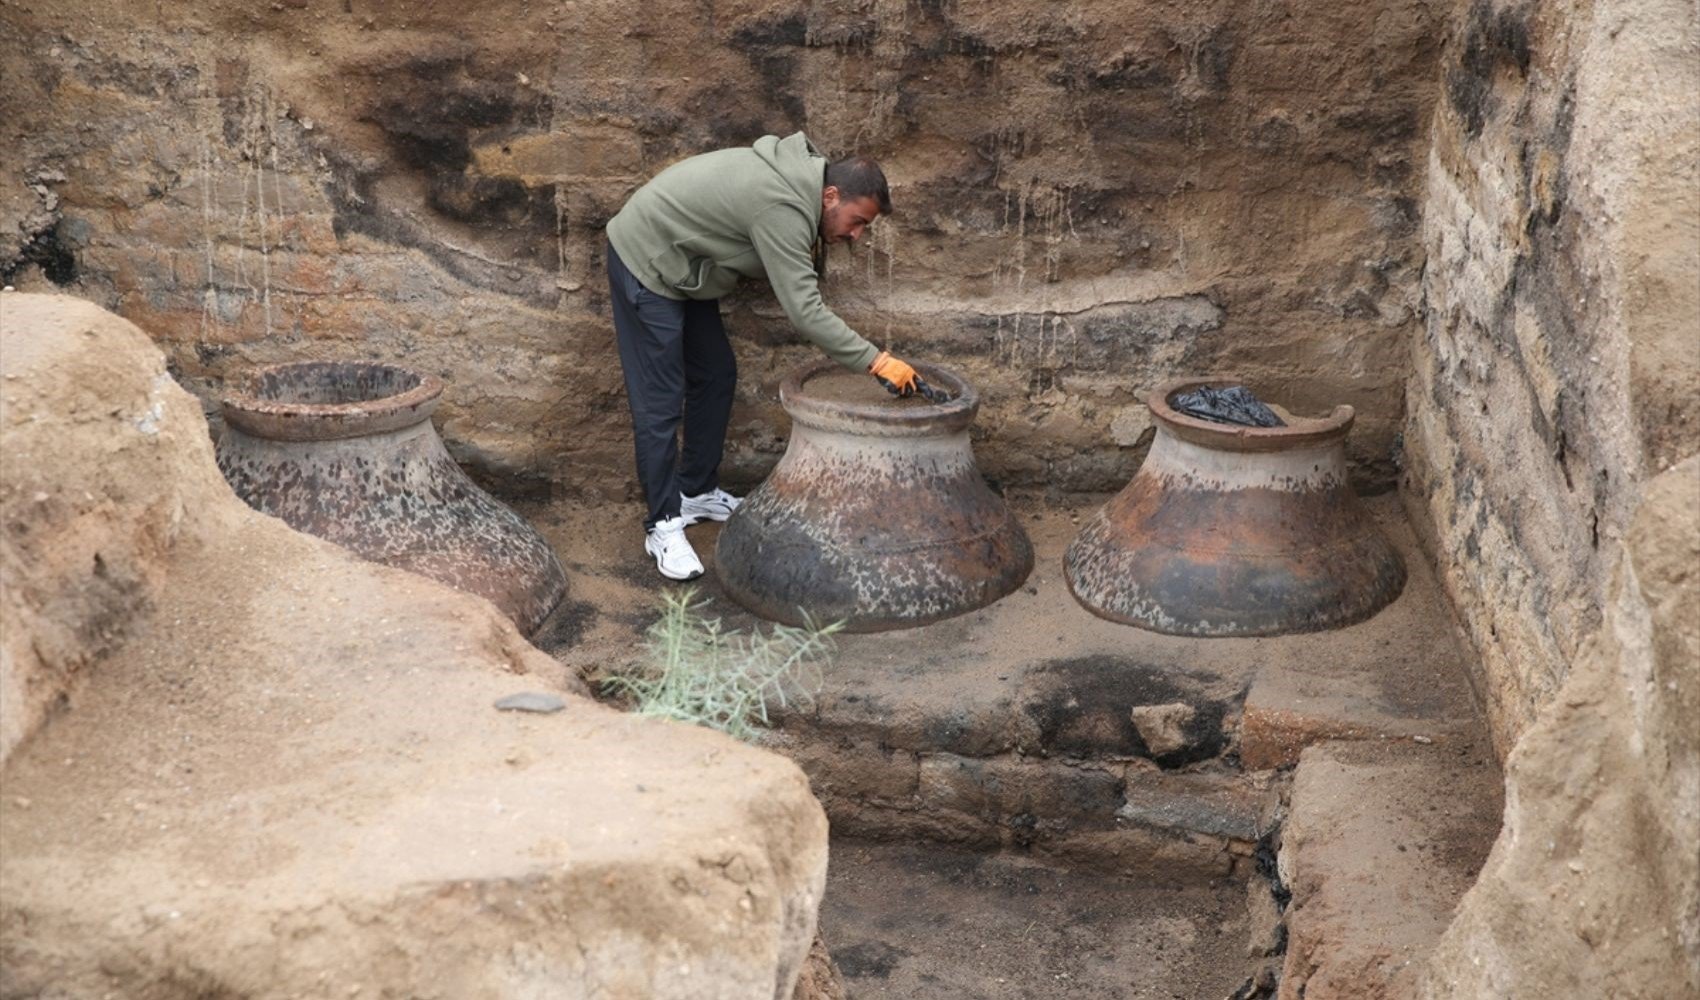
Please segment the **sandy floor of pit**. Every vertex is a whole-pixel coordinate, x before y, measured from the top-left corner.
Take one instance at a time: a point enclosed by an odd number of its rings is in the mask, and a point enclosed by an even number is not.
[[[838,637],[838,655],[825,675],[816,718],[828,724],[879,727],[898,746],[977,754],[1022,747],[1022,741],[1045,738],[1033,725],[1062,688],[1075,702],[1099,697],[1119,705],[1156,703],[1171,689],[1179,699],[1209,699],[1235,711],[1256,679],[1272,698],[1300,709],[1326,712],[1405,736],[1468,731],[1472,739],[1479,726],[1463,669],[1463,657],[1437,585],[1393,495],[1367,499],[1368,512],[1406,558],[1410,578],[1400,597],[1369,621],[1333,631],[1294,636],[1208,640],[1162,635],[1099,619],[1070,596],[1062,572],[1062,551],[1103,498],[1079,498],[1060,503],[1017,497],[1011,503],[1034,542],[1037,563],[1025,586],[989,607],[917,629]],[[522,507],[521,511],[555,546],[569,572],[569,597],[532,641],[586,675],[639,658],[642,630],[657,617],[656,600],[672,583],[661,578],[642,548],[641,513],[635,505],[582,506],[562,503]],[[691,584],[732,629],[766,626],[727,598],[716,581],[713,552],[720,525],[706,522],[687,530],[709,573]]]
[[[1276,638],[1203,640],[1158,635],[1096,618],[1074,602],[1061,575],[1062,553],[1082,522],[1106,498],[1011,499],[1035,545],[1036,568],[1024,587],[988,608],[918,629],[842,637],[816,704],[804,717],[787,718],[780,750],[795,754],[798,741],[844,755],[853,744],[991,760],[1098,759],[1124,754],[1126,705],[1176,700],[1220,708],[1231,740],[1207,761],[1130,769],[1121,794],[1131,806],[1154,794],[1185,829],[1249,838],[1258,824],[1255,789],[1244,789],[1232,736],[1249,698],[1278,714],[1350,724],[1383,744],[1445,750],[1472,771],[1493,767],[1463,674],[1463,660],[1438,588],[1393,495],[1368,499],[1370,515],[1406,557],[1411,578],[1400,598],[1369,621],[1329,632]],[[965,852],[912,839],[884,845],[841,839],[834,846],[823,918],[829,943],[856,998],[1226,997],[1256,964],[1245,954],[1245,864],[1230,875],[1159,858],[1152,878],[1128,879],[1051,866],[1008,852]],[[569,599],[534,641],[588,677],[641,656],[641,632],[657,615],[655,600],[667,587],[642,549],[636,505],[578,506],[560,503],[522,509],[558,549],[571,579]],[[716,580],[713,556],[719,525],[702,524],[687,532],[709,570],[694,586],[730,628],[763,626],[725,597]],[[820,789],[838,828],[847,808]],[[903,828],[877,836],[909,837]]]
[[[1050,1000],[1056,998],[1143,1000],[1229,997],[1248,975],[1245,893],[1242,884],[1226,881],[1165,889],[1049,867],[1005,854],[989,855],[928,845],[871,844],[835,840],[821,927],[853,1000]]]

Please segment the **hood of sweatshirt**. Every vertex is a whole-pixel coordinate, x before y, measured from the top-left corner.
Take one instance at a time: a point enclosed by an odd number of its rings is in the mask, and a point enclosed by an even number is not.
[[[770,134],[759,139],[751,146],[759,158],[770,166],[797,195],[811,221],[818,226],[822,209],[821,199],[824,177],[825,159],[801,131],[782,139]]]

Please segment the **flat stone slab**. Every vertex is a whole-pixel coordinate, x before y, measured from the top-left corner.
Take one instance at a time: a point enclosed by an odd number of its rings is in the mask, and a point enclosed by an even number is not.
[[[541,714],[552,714],[563,710],[567,705],[560,696],[541,692],[522,692],[498,699],[494,704],[495,708],[502,711],[514,711]]]
[[[1451,919],[1458,901],[1473,883],[1499,831],[1502,784],[1496,761],[1485,736],[1473,740],[1439,743],[1335,742],[1305,750],[1297,767],[1279,857],[1281,876],[1292,896],[1287,913],[1288,944],[1279,994],[1281,1000],[1405,1000],[1416,997],[1421,967]]]
[[[1468,681],[1467,653],[1454,628],[1433,574],[1396,506],[1377,505],[1383,527],[1403,551],[1409,572],[1404,595],[1371,621],[1343,630],[1343,639],[1355,640],[1348,655],[1282,656],[1260,668],[1245,699],[1240,736],[1240,759],[1248,770],[1293,766],[1306,747],[1328,740],[1383,740],[1456,743],[1476,739],[1484,730]]]

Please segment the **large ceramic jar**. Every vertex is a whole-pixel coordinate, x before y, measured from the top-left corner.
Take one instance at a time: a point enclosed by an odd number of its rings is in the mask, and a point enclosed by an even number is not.
[[[1147,458],[1128,486],[1085,524],[1065,555],[1065,572],[1071,590],[1085,607],[1103,617],[1164,633],[1197,636],[1262,636],[1332,629],[1368,618],[1397,597],[1407,577],[1401,558],[1372,522],[1348,483],[1343,444],[1354,418],[1352,407],[1341,405],[1325,418],[1301,418],[1271,405],[1287,426],[1251,427],[1210,422],[1178,412],[1169,402],[1178,395],[1205,386],[1220,388],[1242,384],[1236,379],[1186,379],[1166,383],[1147,397],[1157,432]]]
[[[226,427],[215,450],[219,467],[238,495],[252,507],[280,518],[296,529],[330,540],[369,560],[416,572],[457,588],[486,597],[530,635],[566,594],[566,576],[552,549],[528,523],[473,484],[447,452],[430,419],[444,391],[440,379],[392,365],[366,362],[305,362],[255,370],[221,404]]]
[[[779,400],[793,421],[787,450],[770,476],[745,501],[720,533],[716,557],[719,578],[733,599],[765,618],[786,623],[845,621],[850,631],[874,631],[920,625],[983,607],[1022,585],[1033,565],[1032,546],[1018,522],[977,471],[968,433],[980,402],[976,393],[959,375],[938,366],[920,366],[921,377],[956,397],[942,404],[888,398],[874,380],[827,362],[793,371],[781,384]]]

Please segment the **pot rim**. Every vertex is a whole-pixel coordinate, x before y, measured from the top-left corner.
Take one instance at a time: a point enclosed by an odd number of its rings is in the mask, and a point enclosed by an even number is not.
[[[1355,419],[1354,407],[1340,403],[1325,417],[1294,416],[1278,405],[1268,404],[1288,425],[1284,427],[1257,427],[1218,423],[1186,415],[1174,409],[1169,402],[1176,394],[1204,387],[1223,388],[1246,385],[1246,380],[1235,376],[1188,376],[1165,381],[1147,394],[1146,403],[1158,425],[1179,437],[1197,445],[1226,451],[1263,452],[1287,450],[1335,443],[1344,439]]]
[[[914,367],[926,382],[956,394],[948,403],[909,407],[891,407],[874,404],[828,401],[810,395],[804,387],[810,379],[836,371],[850,371],[834,361],[824,360],[799,366],[791,370],[781,382],[779,392],[781,405],[794,420],[808,426],[843,432],[879,435],[918,436],[963,431],[971,424],[980,402],[979,394],[967,380],[953,369],[932,363],[914,363]]]
[[[227,424],[259,437],[281,440],[334,440],[399,430],[428,420],[439,402],[445,386],[440,377],[399,365],[376,361],[310,360],[264,366],[248,371],[220,401],[221,411]],[[405,391],[375,399],[338,403],[287,402],[261,397],[259,388],[266,376],[283,376],[316,369],[378,370],[396,373],[418,380],[416,385]]]

